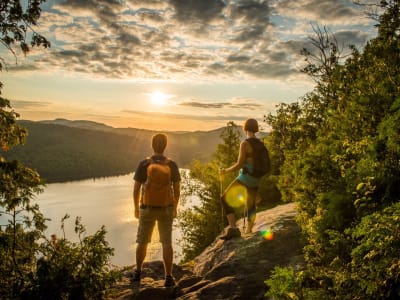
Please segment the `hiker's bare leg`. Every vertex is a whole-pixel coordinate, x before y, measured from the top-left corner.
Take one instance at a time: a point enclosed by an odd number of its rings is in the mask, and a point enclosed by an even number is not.
[[[236,228],[236,221],[235,214],[233,213],[228,214],[226,215],[228,222],[229,226],[233,228]]]
[[[248,189],[248,197],[247,201],[248,213],[247,211],[248,216],[247,225],[245,233],[247,234],[252,232],[252,229],[254,225],[256,217],[256,203],[257,193],[258,195],[257,189]]]
[[[172,276],[173,255],[173,249],[172,244],[168,243],[162,243],[163,255],[164,268],[165,272],[165,276],[169,275]]]
[[[228,223],[229,227],[236,228],[236,221],[235,214],[232,208],[228,205],[226,201],[226,197],[230,190],[236,186],[241,184],[236,180],[234,180],[226,189],[224,193],[221,198],[221,202],[223,210],[226,214],[226,216]]]
[[[254,221],[253,220],[249,221],[251,220],[247,221],[247,225],[245,233],[248,234],[252,232],[252,229],[254,225]]]
[[[145,244],[138,243],[137,245],[136,252],[136,268],[139,272],[140,271],[142,270],[142,266],[146,255],[147,249],[147,243]]]

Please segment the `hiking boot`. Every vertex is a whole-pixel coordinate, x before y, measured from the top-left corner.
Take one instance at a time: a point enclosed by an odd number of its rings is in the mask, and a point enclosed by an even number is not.
[[[229,227],[224,235],[219,238],[223,240],[228,240],[236,237],[240,237],[241,235],[241,233],[239,229],[238,228],[234,228],[230,227],[230,229]]]
[[[136,282],[140,282],[141,278],[141,271],[140,271],[136,269],[133,274],[133,277],[131,278],[131,282],[135,283]]]
[[[175,282],[174,278],[170,275],[168,275],[165,277],[165,281],[164,286],[166,287],[170,287],[175,286]]]

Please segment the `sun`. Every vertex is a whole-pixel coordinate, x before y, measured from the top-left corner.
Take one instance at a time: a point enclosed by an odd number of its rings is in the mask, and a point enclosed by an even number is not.
[[[158,106],[164,106],[167,104],[167,100],[171,97],[170,96],[158,91],[149,94],[152,104]]]

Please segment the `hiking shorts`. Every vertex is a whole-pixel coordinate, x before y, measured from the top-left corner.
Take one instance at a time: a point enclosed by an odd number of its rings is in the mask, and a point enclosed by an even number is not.
[[[235,179],[227,188],[221,198],[221,203],[223,211],[225,215],[231,214],[245,205],[246,210],[245,213],[248,221],[254,220],[256,213],[256,205],[257,187],[249,187],[237,179]]]
[[[155,224],[157,222],[158,229],[159,233],[160,242],[164,244],[171,244],[172,242],[173,209],[172,205],[164,208],[162,207],[141,207],[139,215],[139,222],[136,242],[140,244],[145,244],[150,243]]]

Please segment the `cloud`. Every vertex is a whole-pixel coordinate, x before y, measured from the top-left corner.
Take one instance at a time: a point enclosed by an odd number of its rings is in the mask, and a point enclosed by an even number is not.
[[[241,0],[239,1],[231,1],[231,4],[229,8],[229,16],[234,19],[238,20],[242,20],[242,23],[251,24],[269,24],[269,17],[271,13],[271,10],[269,6],[268,1],[246,0]]]
[[[144,9],[140,9],[134,14],[133,18],[138,20],[139,23],[147,24],[149,26],[153,26],[155,27],[159,25],[167,19],[161,14],[163,13],[156,10]],[[125,14],[128,15],[128,12]]]
[[[238,98],[240,99],[233,99],[232,101],[228,102],[214,102],[210,103],[210,102],[188,101],[181,102],[176,105],[182,106],[186,106],[195,108],[206,109],[243,109],[252,110],[261,109],[265,107],[261,104],[251,99],[242,99]]]
[[[235,98],[231,101],[230,106],[230,108],[244,109],[251,110],[255,110],[264,109],[264,105],[257,101],[252,99]]]
[[[36,65],[30,64],[29,64],[16,64],[12,65],[7,65],[7,70],[15,72],[22,72],[29,71],[27,72],[37,71],[41,69]]]
[[[226,6],[223,0],[200,0],[202,1],[194,0],[169,0],[175,12],[175,16],[178,21],[185,24],[188,22],[190,23],[195,22],[200,22],[205,25],[212,20],[222,18],[222,11]]]
[[[157,118],[173,120],[181,119],[186,120],[190,120],[213,121],[236,121],[240,120],[241,121],[245,119],[245,117],[241,115],[225,115],[227,114],[219,115],[216,114],[214,115],[206,114],[208,115],[194,114],[177,114],[171,113],[151,112],[147,112],[132,110],[124,110],[121,112],[131,115],[131,117],[146,118],[157,119]]]
[[[184,106],[186,106],[198,108],[214,108],[212,109],[219,108],[226,108],[231,103],[225,102],[209,103],[205,103],[193,101],[189,101],[185,102],[182,102],[177,105]]]
[[[83,11],[94,12],[97,14],[102,14],[106,16],[114,15],[116,11],[121,10],[124,6],[122,1],[116,0],[67,0],[59,3],[54,7],[59,8],[65,8],[69,10],[76,11]]]
[[[232,54],[227,57],[226,62],[231,63],[246,63],[250,61],[251,59],[251,57],[247,55],[243,54]]]
[[[12,100],[11,103],[14,108],[19,109],[23,109],[40,108],[47,107],[53,104],[51,102],[41,101],[32,101],[16,100]]]
[[[64,71],[85,73],[90,77],[122,78],[127,79],[195,80],[212,79],[216,80],[249,79],[290,79],[299,76],[297,65],[300,51],[307,43],[307,36],[311,29],[310,21],[323,22],[337,26],[338,39],[346,44],[363,44],[369,36],[353,26],[349,28],[339,27],[340,24],[363,24],[366,20],[360,17],[360,9],[346,1],[308,0],[291,1],[283,0],[273,2],[264,0],[170,0],[166,1],[148,0],[86,0],[56,0],[53,5],[47,4],[42,25],[47,28],[47,36],[51,37],[53,46],[46,55],[35,58],[36,68],[53,68]],[[288,21],[284,25],[277,16]]]
[[[368,40],[369,37],[367,33],[361,32],[357,30],[343,30],[334,33],[335,37],[338,42],[339,45],[347,46],[350,45],[354,45],[360,47],[360,46],[364,46]]]
[[[290,17],[295,13],[297,18],[307,20],[307,22],[315,22],[322,23],[326,25],[333,24],[358,24],[366,22],[359,18],[362,14],[361,9],[351,2],[344,0],[339,0],[335,1],[329,0],[304,0],[300,1],[284,0],[280,0],[276,6],[277,11],[283,16]]]

